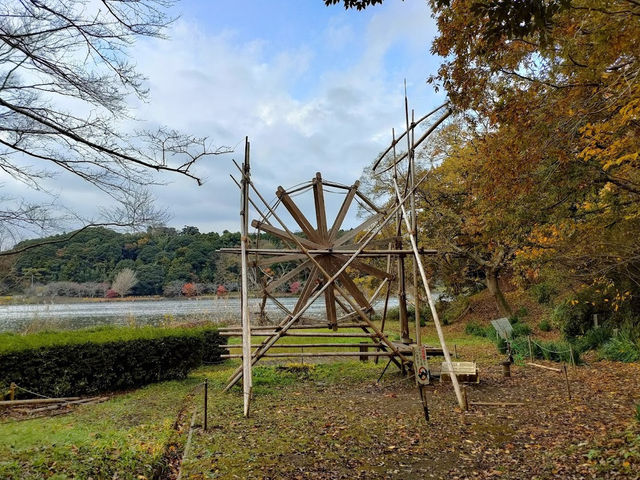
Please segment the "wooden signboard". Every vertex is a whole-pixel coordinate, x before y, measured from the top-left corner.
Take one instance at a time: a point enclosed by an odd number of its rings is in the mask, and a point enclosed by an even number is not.
[[[418,385],[429,385],[431,377],[427,356],[428,347],[424,345],[420,346],[416,345],[413,352],[413,359],[416,381]]]

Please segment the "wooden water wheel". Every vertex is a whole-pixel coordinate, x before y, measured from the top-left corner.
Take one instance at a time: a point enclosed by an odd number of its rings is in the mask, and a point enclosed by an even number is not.
[[[260,267],[286,262],[298,262],[297,266],[281,277],[270,282],[264,288],[263,296],[272,298],[276,289],[296,278],[307,277],[292,313],[296,314],[301,310],[315,291],[327,280],[321,269],[331,276],[338,274],[334,285],[329,286],[324,292],[327,325],[337,331],[339,318],[352,318],[354,313],[346,299],[337,294],[335,286],[341,286],[353,300],[362,312],[370,315],[373,311],[371,301],[355,282],[353,276],[371,275],[381,282],[388,282],[394,278],[389,269],[383,270],[364,261],[367,257],[389,256],[389,250],[364,249],[349,265],[349,270],[340,272],[341,268],[353,253],[363,246],[362,234],[382,220],[383,212],[358,190],[359,183],[347,186],[325,181],[318,172],[314,179],[307,185],[288,191],[279,186],[276,194],[279,202],[288,212],[302,236],[292,237],[291,232],[274,226],[266,221],[253,220],[252,226],[261,232],[267,233],[281,240],[288,248],[277,250],[253,250],[262,257],[253,261],[254,265]],[[342,230],[343,222],[358,200],[374,214],[356,227],[347,231]],[[312,190],[315,216],[315,225],[305,216],[291,196],[306,188]],[[346,194],[335,217],[328,222],[325,201],[325,192],[327,188],[343,190]]]

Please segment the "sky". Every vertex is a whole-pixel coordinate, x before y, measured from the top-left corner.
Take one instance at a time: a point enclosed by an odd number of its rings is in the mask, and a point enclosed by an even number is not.
[[[172,217],[168,224],[179,229],[186,225],[197,226],[201,232],[239,230],[240,193],[228,175],[236,172],[231,159],[242,162],[244,137],[248,135],[251,145],[252,178],[265,197],[272,199],[279,184],[286,188],[311,179],[319,170],[326,179],[351,185],[391,140],[391,129],[404,129],[404,82],[406,78],[410,105],[419,117],[444,101],[442,93],[436,93],[425,79],[436,71],[441,60],[428,53],[436,30],[425,0],[390,0],[364,11],[346,10],[340,5],[327,8],[322,0],[181,0],[172,11],[179,18],[168,28],[166,39],[141,39],[130,50],[131,59],[148,79],[150,98],[145,102],[131,100],[131,113],[147,125],[163,125],[191,134],[208,137],[214,145],[234,148],[234,154],[206,158],[193,171],[204,180],[203,186],[177,175],[162,175],[165,185],[153,189],[160,207],[167,208]],[[62,176],[57,179],[59,201],[86,218],[94,218],[109,199],[80,181]]]

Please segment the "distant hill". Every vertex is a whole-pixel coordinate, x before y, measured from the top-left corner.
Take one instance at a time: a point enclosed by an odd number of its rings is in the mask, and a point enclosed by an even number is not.
[[[240,234],[227,231],[221,233],[200,233],[196,227],[186,227],[179,231],[173,228],[160,227],[151,229],[144,233],[128,234],[116,232],[106,228],[90,228],[69,239],[53,244],[39,246],[19,254],[11,265],[0,266],[2,287],[5,293],[21,291],[27,288],[59,282],[94,283],[98,284],[109,283],[117,272],[125,268],[130,268],[136,271],[139,280],[132,293],[136,295],[150,295],[161,294],[172,284],[179,285],[189,282],[208,284],[237,284],[239,271],[238,262],[229,255],[219,255],[216,250],[223,247],[240,246]],[[63,235],[25,241],[20,246],[63,238]]]

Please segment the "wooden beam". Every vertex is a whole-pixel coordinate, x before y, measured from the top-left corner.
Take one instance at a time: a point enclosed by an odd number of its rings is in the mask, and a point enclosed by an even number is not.
[[[332,243],[335,239],[347,214],[359,186],[359,182],[357,180],[351,187],[348,192],[340,208],[332,226],[329,232],[329,238]]]
[[[266,223],[253,220],[251,224],[254,228],[273,235],[285,241],[295,243],[296,241],[291,237],[294,237],[303,245],[307,248],[314,249],[322,249],[324,246],[306,238],[296,236]]]
[[[333,244],[334,248],[339,246],[350,241],[367,228],[374,225],[383,218],[383,214],[375,214],[365,221],[342,236],[337,238]]]
[[[293,201],[287,193],[282,187],[278,187],[276,194],[290,214],[307,238],[322,245],[322,238],[314,228],[306,217]]]
[[[306,358],[321,357],[359,357],[364,356],[387,357],[391,357],[395,355],[393,352],[310,352],[306,353],[296,352],[292,352],[288,353],[266,353],[262,355],[262,357],[269,358],[287,358],[291,357],[298,358],[302,357]],[[239,358],[242,356],[238,354],[224,354],[219,357],[225,359]]]
[[[312,180],[313,186],[314,200],[316,216],[317,232],[318,236],[326,242],[328,233],[327,228],[326,210],[325,205],[323,187],[321,173],[317,172],[313,182]]]

